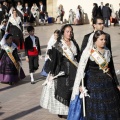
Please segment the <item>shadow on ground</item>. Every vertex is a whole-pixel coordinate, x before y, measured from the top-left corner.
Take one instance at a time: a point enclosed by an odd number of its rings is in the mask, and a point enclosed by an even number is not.
[[[8,87],[2,88],[1,87],[0,92],[7,90],[11,88],[13,88],[27,83],[30,83],[30,76],[28,74],[24,79],[19,81],[20,82],[13,84],[15,85],[6,86]],[[40,73],[35,73],[34,75],[35,83],[37,83],[38,82],[46,79],[46,77],[40,75]],[[7,84],[5,83],[0,83],[3,84]]]
[[[8,117],[3,119],[6,120],[16,120],[20,118],[21,118],[21,120],[22,120],[23,115],[24,116],[29,115],[27,114],[32,114],[32,113],[41,109],[42,108],[38,105],[39,106],[35,106],[35,107],[28,110],[23,111],[16,114]]]

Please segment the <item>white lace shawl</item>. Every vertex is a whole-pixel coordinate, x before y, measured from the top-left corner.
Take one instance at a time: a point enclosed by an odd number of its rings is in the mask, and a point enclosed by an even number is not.
[[[16,19],[13,18],[13,16],[11,16],[8,21],[6,28],[7,31],[9,23],[9,22],[16,26],[21,30],[21,28],[19,24],[21,23],[21,19],[18,15]]]
[[[5,39],[8,34],[9,33],[5,33],[3,37],[0,42],[0,46],[3,46],[6,42],[6,40]]]
[[[8,48],[11,54],[15,49],[16,48],[17,48],[16,44],[12,42],[12,44],[10,48],[6,43],[2,46],[2,49],[6,51]]]
[[[71,41],[70,40],[71,44],[69,48],[66,43],[65,44],[64,40],[61,40],[62,44],[62,49],[66,52],[64,53],[63,51],[63,55],[66,56],[65,53],[69,56],[70,59],[74,61],[75,60],[74,56],[75,57],[76,54],[77,56],[77,49],[73,42]]]
[[[50,37],[50,41],[49,39],[47,46],[47,50],[52,49],[52,47],[56,42],[56,40],[54,38],[54,34]]]
[[[23,6],[22,8],[22,5],[17,5],[17,9],[23,16],[24,14],[22,10]]]
[[[83,52],[81,56],[81,59],[80,59],[78,67],[76,76],[73,88],[72,97],[71,95],[71,100],[74,100],[76,95],[79,95],[79,86],[82,80],[82,77],[83,79],[85,74],[84,71],[85,69],[88,61],[89,55],[90,57],[90,50],[92,49],[93,45],[93,37],[94,33],[92,33],[89,38],[87,46]]]

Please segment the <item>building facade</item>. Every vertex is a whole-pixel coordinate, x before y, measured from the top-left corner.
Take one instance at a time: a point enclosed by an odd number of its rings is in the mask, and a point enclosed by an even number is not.
[[[78,5],[80,5],[81,6],[84,13],[84,17],[86,17],[86,19],[89,19],[84,22],[86,23],[90,23],[92,15],[92,13],[93,3],[97,3],[98,5],[99,6],[101,2],[103,2],[105,6],[106,3],[108,3],[112,5],[112,9],[113,13],[117,13],[115,12],[119,10],[119,6],[120,0],[114,0],[116,1],[112,0],[46,0],[47,10],[49,14],[49,16],[54,17],[56,17],[57,16],[56,11],[58,6],[61,4],[63,5],[65,12],[64,19],[68,20],[69,12],[70,9],[73,9],[73,11],[76,11]]]

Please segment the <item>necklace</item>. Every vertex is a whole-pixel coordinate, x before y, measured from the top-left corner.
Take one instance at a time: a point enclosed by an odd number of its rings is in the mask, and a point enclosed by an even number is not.
[[[103,57],[105,53],[105,49],[104,48],[101,50],[96,49]]]

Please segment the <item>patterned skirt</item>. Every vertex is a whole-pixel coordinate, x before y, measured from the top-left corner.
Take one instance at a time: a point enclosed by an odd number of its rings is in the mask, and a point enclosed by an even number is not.
[[[48,111],[52,113],[52,114],[67,115],[68,115],[68,106],[67,106],[63,104],[57,100],[55,98],[55,92],[54,81],[50,81],[52,82],[48,82],[48,84],[44,86],[41,94],[40,102],[40,106],[44,108],[50,110]]]
[[[24,79],[25,77],[25,76],[24,72],[22,68],[20,69],[19,74],[16,68],[15,67],[15,66],[11,60],[8,56],[9,55],[4,54],[0,62],[0,82],[6,82],[4,83],[9,82],[17,82],[21,79]]]
[[[120,93],[112,78],[106,74],[104,74],[102,70],[94,71],[90,70],[87,75],[86,84],[86,86],[89,92],[90,97],[86,97],[86,114],[87,120],[120,120]]]

